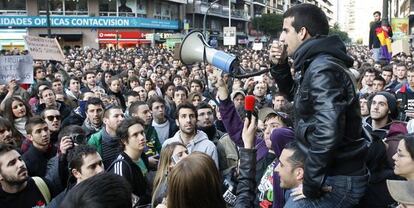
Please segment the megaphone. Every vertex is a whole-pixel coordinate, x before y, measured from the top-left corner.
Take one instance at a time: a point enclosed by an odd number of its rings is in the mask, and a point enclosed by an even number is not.
[[[176,58],[180,59],[182,63],[189,65],[198,62],[202,62],[204,61],[214,66],[224,72],[230,74],[230,76],[237,78],[245,78],[259,75],[267,72],[270,70],[265,70],[249,74],[245,74],[241,75],[238,59],[233,55],[217,50],[213,48],[207,43],[203,34],[199,31],[192,31],[184,38],[180,46],[176,48],[175,54]]]
[[[197,62],[205,61],[210,64],[216,67],[226,73],[232,74],[236,68],[237,58],[234,56],[212,48],[206,41],[204,36],[201,32],[197,31],[192,31],[183,40],[179,49],[178,55],[182,63],[187,64],[193,64]]]

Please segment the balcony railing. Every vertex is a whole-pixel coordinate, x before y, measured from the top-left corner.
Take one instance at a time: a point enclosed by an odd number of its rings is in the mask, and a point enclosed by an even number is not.
[[[75,16],[88,16],[88,11],[50,11],[50,15],[58,15]],[[46,15],[47,13],[47,11],[45,11],[41,10],[40,12],[39,10],[39,15]]]
[[[224,17],[228,17],[228,10],[229,12],[228,6],[224,6],[219,4],[215,4],[210,8],[209,13],[210,14],[216,15]],[[210,5],[209,3],[200,1],[195,1],[195,7],[194,12],[196,13],[205,14]],[[232,9],[231,11],[232,15],[231,13],[232,18],[237,18],[247,20],[249,19],[248,13],[243,10],[237,9]],[[192,12],[192,8],[186,11],[188,11]],[[187,5],[191,8],[192,4]]]
[[[21,16],[27,15],[27,11],[25,10],[0,10],[0,15],[23,15]]]
[[[99,16],[112,16],[117,17],[115,16],[130,17],[142,17],[146,18],[148,16],[145,14],[140,13],[126,12],[101,12],[103,11],[99,12]]]

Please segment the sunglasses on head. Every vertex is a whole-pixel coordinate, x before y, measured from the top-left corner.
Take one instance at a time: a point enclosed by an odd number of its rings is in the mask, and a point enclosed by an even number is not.
[[[55,117],[58,121],[59,120],[61,119],[61,116],[59,115],[49,115],[51,116],[46,116],[46,119],[50,121],[54,121]]]

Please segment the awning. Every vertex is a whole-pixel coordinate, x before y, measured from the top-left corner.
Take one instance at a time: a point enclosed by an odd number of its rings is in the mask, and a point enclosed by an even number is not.
[[[83,34],[81,32],[77,33],[64,33],[54,32],[52,29],[52,34],[51,32],[52,37],[60,38],[66,41],[80,41],[82,38]],[[49,35],[45,34],[39,34],[40,37],[46,37]]]
[[[151,42],[151,40],[143,39],[117,39],[119,40],[113,39],[99,39],[99,43],[110,44],[118,44],[116,43],[123,44],[150,44]]]

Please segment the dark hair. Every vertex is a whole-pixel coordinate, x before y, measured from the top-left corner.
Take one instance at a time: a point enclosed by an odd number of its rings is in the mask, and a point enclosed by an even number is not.
[[[33,70],[34,77],[35,77],[38,70],[42,70],[45,71],[46,69],[42,66],[35,66]]]
[[[133,102],[130,106],[129,111],[130,114],[135,113],[136,113],[139,107],[139,106],[143,105],[147,105],[147,103],[143,101],[135,101],[137,102]]]
[[[184,91],[186,95],[187,98],[188,96],[188,91],[185,87],[181,86],[177,86],[176,85],[175,92],[180,91]]]
[[[126,100],[127,100],[131,97],[138,97],[139,95],[139,93],[135,91],[131,90],[129,91],[125,94]]]
[[[12,108],[12,103],[15,101],[22,102],[26,109],[26,116],[28,117],[32,117],[32,114],[31,109],[27,102],[16,96],[12,96],[14,97],[9,98],[6,100],[5,101],[3,114],[2,114],[4,118],[8,120],[13,124],[15,119],[16,119],[13,113]]]
[[[152,107],[155,102],[157,102],[162,103],[165,107],[166,103],[165,100],[161,97],[157,95],[156,96],[152,96],[147,102],[149,106],[149,107],[152,111]]]
[[[46,88],[42,88],[44,89],[40,91],[39,94],[40,96],[38,97],[43,98],[43,92],[45,92],[47,90],[51,90],[53,93],[54,94],[56,93],[49,87],[44,87]]]
[[[79,172],[81,173],[81,167],[84,163],[84,158],[82,158],[88,156],[86,155],[96,154],[97,152],[97,150],[93,147],[89,145],[83,144],[85,145],[80,145],[76,146],[70,151],[69,152],[67,158],[69,170],[75,169]]]
[[[132,126],[136,124],[138,124],[142,125],[143,129],[145,126],[145,124],[143,120],[135,117],[131,117],[131,118],[124,119],[120,124],[116,131],[116,135],[119,140],[120,144],[122,150],[125,150],[125,146],[123,142],[129,143],[129,131],[128,129]]]
[[[104,110],[105,108],[104,104],[101,99],[94,97],[90,97],[92,98],[89,98],[86,105],[85,112],[89,111],[88,110],[89,105],[100,105]]]
[[[190,83],[190,87],[192,83],[194,83],[200,86],[203,93],[204,89],[204,87],[205,87],[202,81],[197,79],[192,80]]]
[[[44,121],[41,117],[37,116],[35,116],[31,118],[26,122],[25,128],[26,130],[28,135],[31,134],[32,134],[33,128],[36,125],[42,124],[46,124],[47,125],[46,121]]]
[[[84,74],[84,78],[86,79],[88,74],[92,74],[96,76],[96,72],[92,70],[88,70],[90,71],[86,71]]]
[[[283,14],[283,19],[293,17],[293,22],[291,23],[294,28],[296,32],[299,32],[302,27],[305,27],[308,32],[312,37],[318,35],[328,35],[329,31],[329,25],[328,20],[324,12],[318,7],[312,4],[302,4],[296,5],[290,8]]]
[[[306,157],[306,156],[302,150],[299,147],[296,141],[294,141],[285,145],[284,149],[293,151],[293,153],[288,159],[290,163],[291,163],[293,168],[297,168],[302,167],[303,169]]]
[[[214,112],[215,111],[211,105],[206,102],[202,102],[197,106],[196,110],[197,108],[197,111],[201,109],[209,108],[210,109]]]
[[[414,160],[414,133],[409,133],[411,134],[408,134],[404,136],[403,135],[403,139],[405,142],[405,147],[409,153],[412,160]]]
[[[108,118],[111,111],[114,110],[118,110],[118,109],[122,111],[123,113],[123,111],[122,107],[118,106],[110,106],[109,108],[105,109],[104,116],[106,118]]]
[[[121,208],[132,207],[132,203],[131,196],[132,192],[128,183],[123,177],[110,173],[102,173],[91,177],[82,182],[75,186],[70,190],[61,204],[61,208],[88,208],[92,207],[101,208],[108,207]]]
[[[1,156],[6,153],[13,150],[16,150],[12,145],[8,144],[0,143],[0,156]],[[0,161],[0,168],[1,166],[1,162],[3,161]],[[0,169],[0,174],[1,172],[1,167]]]
[[[176,119],[180,118],[179,117],[179,114],[181,109],[190,109],[195,113],[196,119],[197,117],[197,110],[195,106],[188,102],[184,102],[184,103],[179,104],[176,110]]]
[[[386,85],[386,81],[385,80],[382,76],[377,76],[372,80],[375,81],[375,80],[383,82],[384,87]]]
[[[386,65],[382,68],[382,72],[383,71],[391,72],[393,75],[393,66],[389,64],[390,65]]]
[[[80,85],[81,83],[81,82],[78,78],[74,76],[70,76],[67,81],[67,85],[66,83],[67,87],[66,85],[67,89],[70,85],[70,82],[73,80],[77,81]]]
[[[373,12],[373,15],[378,14],[380,16],[381,16],[381,12],[380,11],[377,11]]]
[[[174,86],[175,89],[175,85],[171,82],[166,82],[168,83],[165,83],[162,89],[162,93],[165,94],[165,93],[170,86]]]

